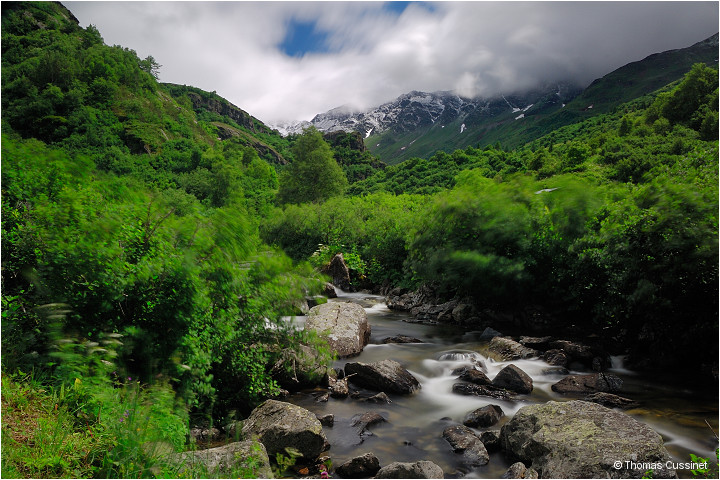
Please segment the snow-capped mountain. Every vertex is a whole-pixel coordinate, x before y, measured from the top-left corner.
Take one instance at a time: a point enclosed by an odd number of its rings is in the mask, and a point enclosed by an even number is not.
[[[551,104],[564,104],[579,93],[579,89],[569,84],[558,84],[525,92],[485,98],[481,97],[470,99],[445,91],[431,93],[415,91],[399,96],[394,100],[363,112],[354,112],[346,107],[340,107],[317,115],[309,122],[301,122],[272,125],[284,135],[301,132],[303,128],[312,125],[322,132],[339,130],[360,132],[365,138],[389,131],[405,133],[437,124],[445,126],[462,119],[460,129],[464,131],[482,117],[490,117],[506,113],[516,113],[518,121],[533,107],[543,108]]]

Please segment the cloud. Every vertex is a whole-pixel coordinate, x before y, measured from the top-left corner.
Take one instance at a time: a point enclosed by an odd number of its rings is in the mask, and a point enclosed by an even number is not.
[[[570,79],[585,84],[623,65],[657,52],[688,46],[717,32],[718,4],[714,2],[462,2],[414,3],[387,6],[380,2],[66,2],[83,26],[96,25],[108,44],[119,44],[135,50],[141,58],[151,54],[161,65],[161,81],[192,85],[216,92],[265,122],[306,119],[343,104],[359,108],[377,105],[412,90],[455,90],[467,96],[486,95],[531,87],[539,82]],[[321,32],[327,52],[290,56],[279,48],[292,24],[311,23]]]

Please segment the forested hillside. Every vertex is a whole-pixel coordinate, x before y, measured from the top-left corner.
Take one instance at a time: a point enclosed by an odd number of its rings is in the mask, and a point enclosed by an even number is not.
[[[718,368],[718,71],[697,63],[680,82],[514,149],[470,147],[388,167],[365,149],[355,134],[322,135],[313,129],[285,138],[216,94],[191,87],[157,83],[158,63],[120,46],[107,46],[95,27],[81,28],[71,13],[58,3],[3,2],[2,19],[2,297],[3,477],[120,477],[199,476],[202,472],[181,472],[148,444],[179,450],[185,449],[189,424],[224,424],[244,416],[262,400],[282,394],[282,375],[295,374],[296,351],[313,351],[318,382],[332,359],[326,344],[315,335],[293,329],[286,316],[298,313],[298,302],[319,293],[326,278],[319,271],[336,252],[343,252],[357,289],[430,288],[441,298],[467,298],[480,308],[499,313],[539,309],[555,320],[554,328],[613,336],[640,366],[671,369],[679,357],[701,374]],[[54,451],[36,449],[43,444],[58,445]]]

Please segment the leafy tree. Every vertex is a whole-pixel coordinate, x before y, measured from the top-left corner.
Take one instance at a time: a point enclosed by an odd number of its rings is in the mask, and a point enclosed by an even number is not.
[[[292,203],[297,204],[311,202],[321,202],[331,197],[341,195],[346,189],[348,182],[343,171],[334,159],[331,148],[317,129],[309,126],[297,140],[292,149],[294,160],[281,174],[279,182],[278,200],[282,203]]]

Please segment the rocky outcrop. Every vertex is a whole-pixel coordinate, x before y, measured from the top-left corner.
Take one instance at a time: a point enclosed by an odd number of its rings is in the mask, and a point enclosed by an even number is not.
[[[304,329],[315,331],[328,341],[331,348],[336,352],[339,357],[347,357],[359,354],[370,339],[371,328],[368,322],[366,313],[362,306],[352,303],[329,302],[312,308],[308,313]]]
[[[380,470],[379,459],[372,453],[365,453],[367,454],[352,458],[338,467],[335,472],[343,478],[371,478]]]
[[[323,267],[321,271],[329,275],[333,285],[345,291],[353,291],[350,281],[350,274],[349,269],[345,261],[342,253],[337,253],[326,266]]]
[[[462,454],[464,463],[469,467],[486,465],[489,461],[489,455],[484,445],[478,436],[469,428],[465,426],[454,426],[444,429],[442,436],[449,443],[455,453]]]
[[[268,455],[273,457],[278,453],[286,454],[285,448],[290,447],[297,449],[305,459],[312,461],[316,459],[323,451],[327,449],[328,443],[321,424],[314,414],[303,408],[289,403],[272,400],[267,400],[255,409],[244,423],[242,431],[246,438],[257,438],[266,448]]]
[[[492,381],[488,378],[486,374],[481,371],[474,368],[465,368],[459,376],[459,380],[465,381],[477,385],[492,385]]]
[[[652,469],[652,478],[675,478],[675,471],[664,468],[670,458],[660,435],[648,426],[623,413],[593,403],[581,401],[553,402],[522,407],[509,422],[502,427],[500,439],[502,448],[506,455],[531,466],[544,478],[641,478],[647,470]],[[648,464],[662,468],[646,468]]]
[[[533,388],[533,382],[530,376],[526,374],[523,370],[512,364],[510,364],[500,370],[492,382],[493,386],[522,394],[528,394],[532,392]]]
[[[441,467],[429,461],[419,461],[414,463],[394,462],[380,469],[374,478],[401,479],[414,479],[437,478],[444,478],[444,474]]]
[[[485,428],[496,424],[504,414],[502,409],[499,405],[490,404],[472,411],[465,415],[463,423],[466,426],[474,428]]]
[[[347,363],[345,367],[345,371],[348,376],[351,383],[371,390],[402,394],[410,394],[419,390],[421,386],[418,380],[396,361],[390,359],[367,364],[361,362],[351,363]]]
[[[222,478],[241,471],[245,473],[245,478],[273,478],[267,451],[262,443],[250,440],[235,442],[219,447],[204,450],[190,451],[174,455],[174,460],[181,465],[179,473],[179,477],[193,478],[192,473],[199,470],[207,473],[212,478]]]
[[[598,392],[617,392],[622,388],[623,380],[613,374],[597,373],[596,374],[580,375],[569,375],[551,386],[552,390],[558,393],[565,393],[586,394]]]

